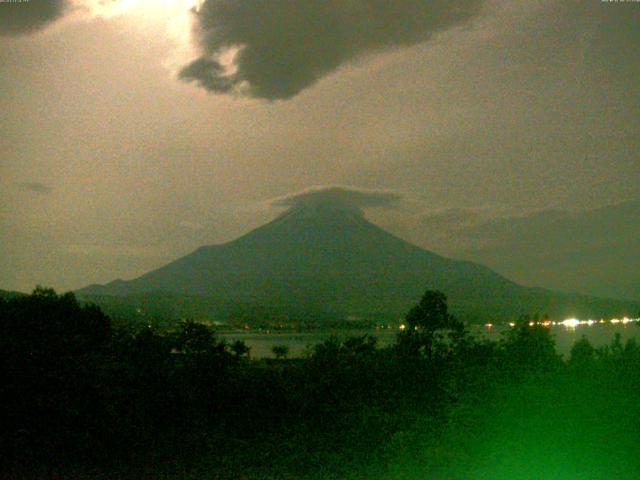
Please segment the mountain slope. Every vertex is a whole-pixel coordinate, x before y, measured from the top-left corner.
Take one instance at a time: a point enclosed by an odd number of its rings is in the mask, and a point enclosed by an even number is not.
[[[245,304],[272,307],[283,313],[288,311],[311,316],[318,314],[344,317],[399,317],[415,304],[426,288],[440,289],[448,295],[454,312],[468,319],[483,320],[497,316],[508,318],[535,311],[558,315],[581,315],[600,316],[633,308],[623,302],[612,302],[591,298],[556,294],[540,289],[525,288],[476,263],[451,260],[408,243],[367,221],[359,209],[346,203],[335,202],[297,204],[275,220],[229,243],[202,247],[188,255],[131,281],[116,281],[103,286],[90,286],[78,292],[81,296],[116,296],[149,295],[155,292],[165,292],[174,295],[206,297],[215,305]]]
[[[4,300],[8,300],[17,297],[25,295],[24,293],[13,291],[0,290],[0,299]]]
[[[557,211],[545,211],[520,217],[505,218],[487,222],[461,230],[458,235],[466,240],[467,248],[449,249],[455,255],[488,265],[511,278],[530,284],[541,284],[554,289],[581,291],[587,294],[640,300],[640,199],[590,210],[577,212]]]

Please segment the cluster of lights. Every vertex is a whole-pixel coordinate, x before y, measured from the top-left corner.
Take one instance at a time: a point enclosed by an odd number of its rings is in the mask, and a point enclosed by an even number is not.
[[[544,321],[530,321],[529,326],[541,325],[546,327],[553,326],[563,326],[567,328],[575,328],[584,325],[590,326],[596,324],[621,324],[625,325],[631,323],[636,323],[640,322],[640,318],[632,318],[624,317],[620,319],[616,318],[608,320],[601,319],[598,321],[592,319],[586,320],[581,320],[574,318],[569,318],[559,322],[546,320]],[[516,322],[509,322],[508,326],[512,328],[516,326]],[[484,326],[489,329],[493,327],[493,323],[488,323]]]
[[[585,325],[590,326],[597,324],[621,324],[626,325],[630,323],[640,323],[640,318],[632,318],[624,317],[620,319],[616,318],[608,320],[601,319],[597,320],[590,319],[588,320],[581,320],[574,318],[569,318],[558,322],[549,320],[537,321],[531,321],[527,324],[532,327],[538,325],[546,327],[555,326],[562,326],[573,329],[574,328]],[[484,327],[490,330],[494,327],[494,323],[489,322],[484,324]],[[405,324],[400,324],[399,328],[402,332],[407,328]],[[512,328],[518,325],[514,322],[509,322],[507,325]]]

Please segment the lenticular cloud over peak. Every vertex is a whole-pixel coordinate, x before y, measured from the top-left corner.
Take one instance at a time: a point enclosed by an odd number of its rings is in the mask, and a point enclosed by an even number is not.
[[[318,186],[277,198],[270,202],[273,206],[296,207],[337,206],[357,210],[369,207],[382,207],[391,206],[401,199],[401,195],[391,191],[366,189],[339,185],[331,186]]]
[[[345,1],[307,0],[205,0],[194,12],[196,23],[196,40],[201,52],[200,57],[184,67],[179,75],[183,80],[191,81],[214,93],[241,93],[254,97],[272,100],[291,98],[348,62],[374,52],[401,46],[408,46],[425,42],[434,34],[475,18],[481,11],[483,0],[353,0]],[[230,64],[223,62],[230,52],[236,52]]]

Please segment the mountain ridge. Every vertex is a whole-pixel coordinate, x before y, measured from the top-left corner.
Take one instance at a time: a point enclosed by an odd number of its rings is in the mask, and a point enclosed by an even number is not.
[[[546,210],[522,216],[497,219],[462,228],[455,234],[466,243],[447,249],[449,254],[487,265],[509,278],[529,284],[543,284],[549,288],[564,291],[578,291],[591,295],[640,301],[640,198],[582,211]]]
[[[523,287],[482,265],[468,261],[450,259],[407,242],[368,221],[362,210],[355,205],[334,200],[305,203],[294,205],[275,219],[230,242],[200,247],[189,254],[132,280],[117,280],[101,286],[89,286],[76,292],[81,296],[136,296],[161,292],[173,295],[211,298],[212,310],[219,304],[277,305],[279,309],[335,316],[365,318],[383,316],[399,318],[412,306],[426,289],[440,289],[449,297],[453,313],[479,321],[497,317],[512,318],[524,313],[543,312],[553,315],[601,314],[633,308],[631,304],[577,295],[558,294],[543,289]]]

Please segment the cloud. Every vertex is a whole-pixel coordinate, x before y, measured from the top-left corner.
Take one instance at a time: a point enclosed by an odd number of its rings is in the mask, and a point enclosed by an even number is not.
[[[467,226],[476,224],[482,221],[484,216],[485,211],[480,208],[448,208],[435,212],[429,212],[422,220],[422,224],[429,229],[445,229],[450,231],[464,228]]]
[[[69,6],[69,0],[31,0],[19,2],[0,2],[0,35],[14,35],[31,34],[44,28],[49,24],[63,16]]]
[[[351,0],[347,1],[323,0],[205,0],[199,9],[194,10],[196,21],[196,39],[201,50],[201,56],[183,68],[179,75],[183,80],[195,82],[207,90],[218,93],[240,92],[252,96],[271,100],[291,98],[346,63],[371,53],[400,46],[409,46],[427,41],[432,35],[472,19],[480,13],[484,0]],[[236,53],[230,61],[229,53]]]
[[[469,207],[450,207],[437,209],[419,213],[416,219],[416,223],[425,228],[446,229],[452,232],[472,228],[487,222],[498,221],[504,218],[508,218],[516,215],[530,213],[530,209],[523,212],[514,207],[509,207],[502,204],[491,203]]]
[[[26,191],[35,193],[40,194],[48,194],[52,192],[52,188],[42,183],[36,182],[24,182],[19,184],[20,188]]]
[[[394,192],[382,190],[373,190],[347,186],[337,185],[331,186],[316,186],[308,189],[271,200],[270,204],[276,206],[294,207],[299,206],[313,206],[323,204],[336,205],[358,209],[369,207],[384,207],[392,205],[401,199],[401,195]]]

